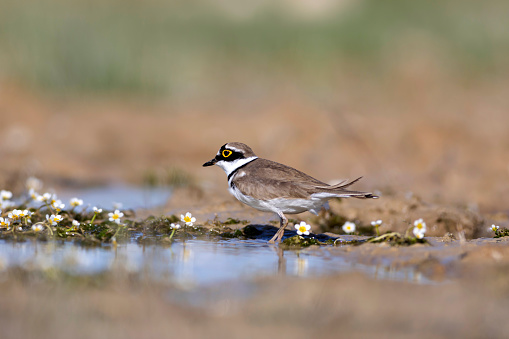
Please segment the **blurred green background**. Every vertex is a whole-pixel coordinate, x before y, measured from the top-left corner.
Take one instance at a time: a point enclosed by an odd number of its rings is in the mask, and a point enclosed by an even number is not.
[[[323,90],[344,74],[381,79],[391,76],[391,70],[405,59],[421,54],[432,59],[449,75],[467,81],[481,77],[507,75],[509,63],[509,2],[501,0],[474,1],[469,0],[416,1],[394,0],[374,0],[222,1],[48,0],[2,0],[0,4],[0,81],[29,87],[38,90],[61,94],[109,92],[149,95],[215,95],[217,91],[228,90],[242,84],[264,91],[288,82],[307,90]]]

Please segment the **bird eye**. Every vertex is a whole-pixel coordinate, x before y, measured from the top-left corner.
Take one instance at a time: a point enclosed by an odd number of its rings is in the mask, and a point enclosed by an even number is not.
[[[233,151],[227,150],[223,150],[222,153],[223,157],[227,158],[227,157],[231,156],[232,152]]]

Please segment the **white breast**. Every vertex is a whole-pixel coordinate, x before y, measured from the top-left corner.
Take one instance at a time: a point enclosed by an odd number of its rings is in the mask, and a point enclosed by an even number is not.
[[[327,198],[295,199],[278,198],[267,200],[259,200],[247,195],[242,194],[235,186],[229,188],[230,193],[243,203],[256,209],[267,212],[272,212],[276,213],[281,212],[287,214],[295,214],[309,211],[317,215],[322,206],[328,207]]]

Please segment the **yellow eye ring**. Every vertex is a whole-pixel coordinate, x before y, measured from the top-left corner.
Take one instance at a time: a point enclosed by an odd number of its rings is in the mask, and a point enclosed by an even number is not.
[[[227,150],[223,150],[222,153],[223,157],[227,158],[227,157],[231,156],[232,152],[233,151]]]

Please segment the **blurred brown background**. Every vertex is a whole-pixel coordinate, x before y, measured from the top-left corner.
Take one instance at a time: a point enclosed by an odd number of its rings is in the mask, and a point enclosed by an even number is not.
[[[357,189],[378,190],[385,194],[413,192],[427,200],[441,203],[479,206],[483,212],[508,211],[509,183],[509,113],[509,26],[507,1],[469,1],[411,2],[400,0],[199,1],[191,3],[174,1],[121,1],[5,0],[0,3],[0,177],[1,187],[20,191],[22,181],[31,174],[41,178],[51,186],[86,186],[118,182],[158,185],[192,185],[203,190],[208,199],[227,194],[223,171],[200,167],[227,141],[241,141],[249,144],[258,155],[291,165],[325,181],[365,176]]]

